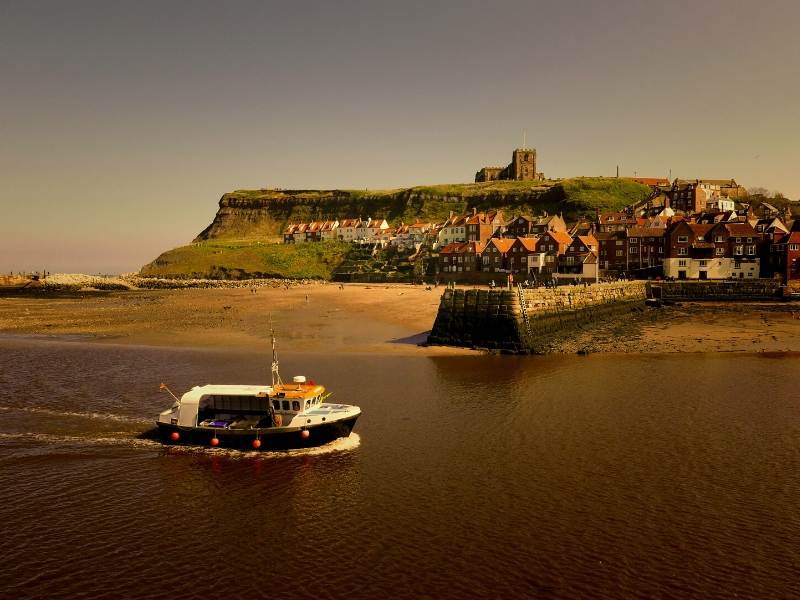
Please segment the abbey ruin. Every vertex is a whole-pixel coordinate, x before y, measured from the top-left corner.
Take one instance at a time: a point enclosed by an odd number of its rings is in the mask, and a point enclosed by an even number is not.
[[[536,157],[536,149],[526,147],[515,149],[512,154],[512,160],[510,164],[505,167],[484,167],[475,174],[475,182],[482,182],[498,180],[507,180],[528,181],[544,179],[544,173],[537,172]]]

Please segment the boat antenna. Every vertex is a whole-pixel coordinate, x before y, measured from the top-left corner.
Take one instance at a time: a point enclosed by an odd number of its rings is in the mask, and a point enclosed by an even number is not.
[[[276,348],[275,334],[271,316],[270,317],[270,325],[272,348],[272,362],[271,366],[272,384],[273,388],[277,385],[282,385],[282,382],[279,371],[279,365]]]
[[[162,391],[166,391],[173,397],[176,402],[180,403],[180,399],[172,392],[166,384],[162,382],[160,385],[159,389]]]

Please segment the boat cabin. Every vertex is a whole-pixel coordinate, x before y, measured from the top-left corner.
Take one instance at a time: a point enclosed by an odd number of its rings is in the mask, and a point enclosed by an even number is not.
[[[187,392],[169,409],[161,413],[159,421],[186,427],[200,427],[242,429],[265,428],[272,427],[274,423],[273,415],[281,417],[277,420],[287,426],[295,416],[317,408],[327,397],[324,386],[306,381],[305,377],[297,376],[290,385],[281,383],[274,386],[217,385],[196,386]]]

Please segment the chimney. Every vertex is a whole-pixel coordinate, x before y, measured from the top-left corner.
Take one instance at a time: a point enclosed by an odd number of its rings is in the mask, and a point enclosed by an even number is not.
[[[454,215],[454,214],[453,210],[449,211],[449,217],[447,218],[452,219]]]

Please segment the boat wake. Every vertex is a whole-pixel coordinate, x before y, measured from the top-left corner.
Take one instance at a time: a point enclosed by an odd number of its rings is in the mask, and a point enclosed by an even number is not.
[[[29,441],[50,444],[73,445],[124,446],[142,448],[157,449],[162,445],[156,441],[131,436],[129,432],[110,432],[102,437],[54,434],[37,432],[9,433],[0,432],[0,440],[12,440]],[[117,433],[119,437],[115,437],[113,433]]]
[[[152,419],[108,413],[71,411],[62,411],[40,407],[26,407],[0,406],[0,411],[7,412],[21,412],[59,417],[68,417],[120,422],[138,424],[148,424],[152,423]]]

